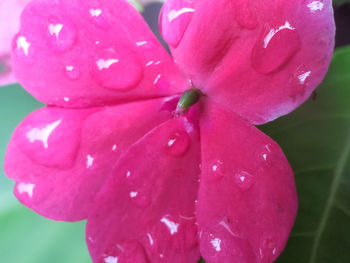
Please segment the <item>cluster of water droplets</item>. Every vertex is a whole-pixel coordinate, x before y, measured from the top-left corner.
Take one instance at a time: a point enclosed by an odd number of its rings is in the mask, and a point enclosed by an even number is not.
[[[13,41],[13,52],[15,56],[23,64],[29,66],[33,65],[42,51],[36,47],[36,42],[38,37],[44,41],[49,51],[52,52],[53,56],[63,60],[62,73],[69,81],[78,81],[84,74],[84,77],[91,76],[98,86],[105,88],[121,91],[126,91],[136,87],[142,79],[147,68],[161,67],[161,61],[157,60],[150,60],[144,63],[139,57],[139,53],[147,52],[147,49],[155,49],[154,40],[140,40],[133,42],[117,43],[106,45],[106,40],[96,39],[93,44],[93,39],[86,39],[84,30],[80,32],[74,21],[67,16],[61,15],[52,15],[42,22],[46,25],[34,30],[38,30],[32,34],[25,34],[19,33]],[[106,8],[101,8],[94,5],[85,11],[85,16],[89,18],[86,22],[96,26],[97,30],[107,31],[111,30],[113,18]],[[162,74],[157,74],[153,82],[155,87],[169,85]],[[83,56],[87,56],[88,59],[83,66],[81,61],[75,61],[72,59],[80,53]],[[91,67],[85,64],[91,62]],[[41,34],[36,38],[35,34]],[[85,45],[89,45],[88,51]],[[83,54],[87,52],[94,54]],[[121,26],[118,30],[122,30]]]

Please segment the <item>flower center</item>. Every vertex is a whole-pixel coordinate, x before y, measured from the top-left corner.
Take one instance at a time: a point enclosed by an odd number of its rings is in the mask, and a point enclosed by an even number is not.
[[[182,95],[178,102],[175,112],[175,114],[179,116],[183,115],[188,111],[190,107],[197,103],[199,101],[200,97],[204,95],[199,89],[195,88],[191,88],[191,89],[185,91]]]

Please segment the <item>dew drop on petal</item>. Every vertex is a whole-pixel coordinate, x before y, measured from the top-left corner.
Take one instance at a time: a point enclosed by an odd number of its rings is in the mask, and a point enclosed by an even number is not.
[[[66,65],[65,68],[65,73],[66,77],[70,79],[71,80],[77,80],[79,79],[81,75],[80,70],[76,67],[72,65]]]
[[[106,256],[103,258],[104,262],[105,263],[117,263],[118,261],[118,257]]]
[[[274,261],[278,255],[277,254],[278,250],[276,242],[271,238],[268,237],[266,238],[267,237],[263,238],[259,252],[261,260],[266,261]]]
[[[219,180],[223,178],[225,172],[224,170],[224,166],[223,161],[219,160],[214,160],[216,161],[212,162],[211,166],[209,167],[211,176],[210,175],[210,179],[214,181]]]
[[[140,208],[147,208],[151,203],[151,194],[146,190],[133,190],[129,192],[129,196],[132,202],[133,203]]]
[[[160,30],[162,35],[167,43],[173,47],[177,47],[182,39],[191,21],[195,10],[193,5],[192,0],[180,0],[178,1],[167,1],[163,6],[162,11],[160,15]]]
[[[138,83],[142,80],[143,74],[143,70],[142,66],[140,62],[134,53],[130,51],[125,48],[110,48],[108,49],[104,49],[99,51],[96,57],[93,65],[93,69],[92,73],[95,81],[98,85],[104,88],[112,89],[122,91],[126,91],[136,87]]]
[[[26,136],[29,142],[33,143],[37,141],[41,142],[43,147],[46,149],[50,148],[49,147],[49,138],[56,129],[61,123],[63,119],[59,119],[54,122],[53,122],[41,127],[35,127],[30,129],[26,132]]]
[[[141,243],[140,243],[136,241],[121,241],[116,243],[113,247],[109,249],[109,253],[103,253],[101,262],[106,263],[149,263],[149,261],[145,253],[144,248]]]
[[[183,156],[188,151],[190,144],[190,138],[187,132],[183,131],[177,131],[173,133],[172,133],[170,137],[168,139],[166,143],[166,149],[168,153],[174,156]]]
[[[71,50],[74,46],[77,41],[78,37],[77,29],[72,23],[67,21],[61,20],[55,17],[50,17],[48,22],[47,31],[47,37],[48,43],[50,47],[54,52],[59,53],[65,53]]]
[[[292,99],[296,100],[299,97],[304,96],[306,91],[309,84],[309,80],[311,75],[312,75],[312,71],[310,70],[305,70],[302,68],[298,68],[292,76],[293,79],[291,84],[292,90],[290,90],[289,95]]]
[[[28,195],[31,199],[33,197],[33,193],[35,186],[35,184],[28,183],[24,183],[22,182],[17,185],[17,190],[19,194],[24,194],[24,193]]]
[[[167,216],[162,217],[160,221],[162,223],[166,226],[169,231],[170,235],[173,235],[177,233],[179,228],[180,224],[175,222],[175,220],[174,220],[167,215]]]
[[[310,3],[307,3],[307,7],[309,8],[311,13],[316,13],[314,12],[322,11],[324,7],[324,5],[323,0],[319,0],[321,1],[309,1],[311,2],[307,1]]]
[[[295,54],[300,50],[301,44],[300,38],[298,33],[291,23],[286,21],[274,27],[267,27],[260,36],[257,41],[253,49],[252,56],[252,64],[255,70],[260,73],[266,74],[271,73],[277,70],[283,66],[292,59]]]
[[[235,184],[241,189],[243,190],[247,190],[251,188],[255,181],[254,178],[254,176],[250,174],[249,173],[244,171],[240,171],[235,174],[234,179]]]
[[[14,39],[12,43],[12,48],[13,54],[17,60],[18,58],[22,64],[29,66],[35,63],[36,56],[36,53],[31,42],[28,40],[26,36],[19,34],[17,34]]]
[[[107,30],[111,27],[111,23],[110,21],[108,12],[107,12],[100,8],[96,7],[97,8],[90,8],[89,10],[89,14],[90,18],[96,27],[106,30]]]

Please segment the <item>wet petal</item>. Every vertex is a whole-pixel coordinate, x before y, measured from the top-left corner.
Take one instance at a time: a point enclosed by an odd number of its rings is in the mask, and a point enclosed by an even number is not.
[[[5,174],[17,182],[14,192],[19,200],[27,206],[44,216],[57,220],[75,221],[86,217],[95,195],[110,174],[116,162],[128,147],[157,125],[171,117],[170,112],[162,110],[164,101],[159,99],[152,101],[128,104],[121,106],[98,108],[93,108],[86,110],[72,110],[57,108],[43,108],[29,115],[17,128],[8,147],[5,162]]]
[[[0,2],[0,86],[10,84],[16,82],[12,72],[11,67],[10,57],[11,49],[11,42],[14,35],[18,32],[19,26],[19,20],[20,14],[24,7],[30,0],[4,0]]]
[[[196,128],[186,119],[182,117],[168,121],[155,129],[133,146],[117,164],[112,175],[107,182],[97,198],[93,209],[88,218],[87,229],[87,243],[94,263],[116,262],[120,263],[137,262],[148,263],[167,262],[196,263],[199,259],[197,231],[194,214],[195,200],[197,196],[199,173],[199,139]]]
[[[223,108],[217,104],[207,104],[201,123],[202,171],[197,210],[197,218],[199,229],[201,254],[207,263],[231,262],[233,258],[237,262],[258,263],[269,263],[275,261],[284,248],[294,222],[297,210],[297,199],[293,173],[284,154],[275,142],[229,110]]]
[[[22,14],[20,31],[13,40],[12,51],[16,76],[25,89],[38,99],[46,103],[68,107],[78,107],[102,105],[162,96],[180,92],[187,87],[187,82],[181,76],[171,58],[158,42],[143,20],[141,16],[130,4],[123,0],[113,0],[109,1],[97,0],[61,0],[57,1],[45,0],[36,0],[27,6]]]
[[[219,0],[215,1],[207,0],[169,0],[165,3],[160,19],[160,27],[163,35],[170,45],[174,57],[176,61],[193,82],[196,87],[201,89],[215,100],[227,105],[238,114],[252,123],[259,124],[267,122],[290,112],[307,99],[315,88],[322,80],[327,70],[332,54],[334,43],[334,26],[332,5],[330,0],[319,1],[307,0],[277,1],[249,0]]]

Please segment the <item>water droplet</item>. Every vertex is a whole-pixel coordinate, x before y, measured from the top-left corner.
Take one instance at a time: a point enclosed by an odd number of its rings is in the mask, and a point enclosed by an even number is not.
[[[139,190],[131,191],[129,194],[130,197],[132,202],[137,206],[141,208],[145,208],[149,206],[151,203],[151,195],[148,190],[142,189],[143,190]]]
[[[138,194],[138,192],[137,192],[131,191],[133,192],[130,192],[129,196],[130,194],[130,198],[135,198]]]
[[[175,132],[168,138],[166,147],[168,153],[174,156],[182,156],[188,151],[190,144],[190,138],[187,132],[183,131],[179,131]]]
[[[265,262],[271,262],[275,260],[277,258],[278,254],[278,250],[276,242],[271,238],[264,238],[261,244],[261,246],[259,250],[260,258]]]
[[[222,251],[221,250],[221,239],[217,238],[212,238],[210,242],[211,242],[213,248],[218,252]]]
[[[125,48],[119,48],[118,51],[114,48],[110,48],[108,49],[104,49],[99,51],[95,59],[93,67],[93,75],[94,79],[98,85],[105,88],[118,90],[121,91],[126,91],[136,87],[138,83],[142,80],[143,74],[143,70],[142,66],[140,62],[134,53],[130,51]]]
[[[34,63],[36,59],[36,53],[31,42],[24,36],[20,34],[17,34],[14,39],[12,43],[12,48],[13,54],[15,58],[20,60],[21,63],[28,66],[34,64]]]
[[[28,195],[31,199],[33,196],[33,191],[35,187],[35,184],[29,183],[24,183],[22,182],[17,185],[17,190],[19,194],[24,194],[24,193]]]
[[[116,245],[109,249],[109,253],[104,253],[103,256],[104,263],[120,263],[118,262],[125,263],[149,263],[149,261],[145,253],[145,252],[144,248],[140,242],[136,241],[121,241],[116,243]]]
[[[299,97],[304,96],[306,91],[309,84],[309,79],[312,73],[312,71],[310,70],[304,70],[300,69],[303,67],[299,67],[296,71],[292,76],[291,87],[289,94],[290,97],[295,100]]]
[[[96,7],[97,8],[90,8],[89,11],[90,18],[96,26],[104,30],[108,30],[111,27],[110,16],[108,12],[100,8]]]
[[[168,81],[166,77],[164,75],[160,74],[158,74],[154,80],[154,82],[153,83],[155,88],[159,90],[168,90],[170,85],[171,85]]]
[[[150,225],[146,235],[144,239],[146,248],[149,251],[153,254],[163,254],[165,260],[168,258],[169,247],[171,247],[173,251],[179,252],[185,249],[191,249],[195,248],[198,244],[198,239],[196,221],[194,216],[187,217],[177,215],[177,216],[167,214],[159,218],[159,222],[154,222]]]
[[[62,120],[63,119],[59,119],[54,122],[51,123],[39,128],[40,127],[35,127],[26,132],[26,136],[30,143],[33,143],[37,141],[40,141],[45,149],[48,149],[49,145],[48,142],[49,138],[56,128],[61,124]]]
[[[267,27],[262,33],[258,39],[253,49],[252,56],[252,64],[255,70],[260,73],[266,74],[271,73],[277,70],[283,66],[292,59],[295,54],[300,50],[301,44],[299,35],[294,27],[287,21],[275,27]]]
[[[78,37],[77,30],[75,26],[71,22],[59,19],[55,17],[50,17],[48,22],[47,33],[47,37],[48,43],[52,50],[57,53],[65,53],[72,49],[77,41]]]
[[[170,234],[173,235],[177,233],[179,228],[180,224],[176,223],[171,217],[170,219],[168,215],[166,216],[165,216],[159,221],[162,223],[168,228]]]
[[[167,1],[163,6],[162,11],[160,15],[160,30],[166,42],[174,48],[178,46],[184,35],[189,25],[195,11],[192,1],[180,0],[178,1]]]
[[[312,1],[312,2],[307,4],[307,7],[310,9],[311,13],[314,13],[318,11],[322,11],[324,7],[324,5],[323,0],[319,1]]]
[[[234,181],[239,188],[243,190],[247,190],[251,188],[254,183],[254,176],[250,174],[249,173],[244,171],[239,171],[241,172],[236,173],[234,179]]]
[[[254,29],[258,26],[258,22],[256,17],[252,11],[250,5],[250,1],[244,0],[234,0],[233,3],[235,7],[234,9],[235,15],[235,19],[240,26],[244,28],[250,29]]]
[[[87,155],[86,158],[87,158],[86,161],[86,167],[89,168],[93,165],[94,161],[94,159],[91,155]]]
[[[68,78],[72,80],[76,80],[79,79],[81,74],[80,73],[79,69],[77,67],[70,65],[66,65],[65,68],[65,74]]]
[[[224,175],[224,168],[223,161],[219,160],[213,161],[209,168],[210,170],[210,179],[215,181],[218,180],[222,179]]]

